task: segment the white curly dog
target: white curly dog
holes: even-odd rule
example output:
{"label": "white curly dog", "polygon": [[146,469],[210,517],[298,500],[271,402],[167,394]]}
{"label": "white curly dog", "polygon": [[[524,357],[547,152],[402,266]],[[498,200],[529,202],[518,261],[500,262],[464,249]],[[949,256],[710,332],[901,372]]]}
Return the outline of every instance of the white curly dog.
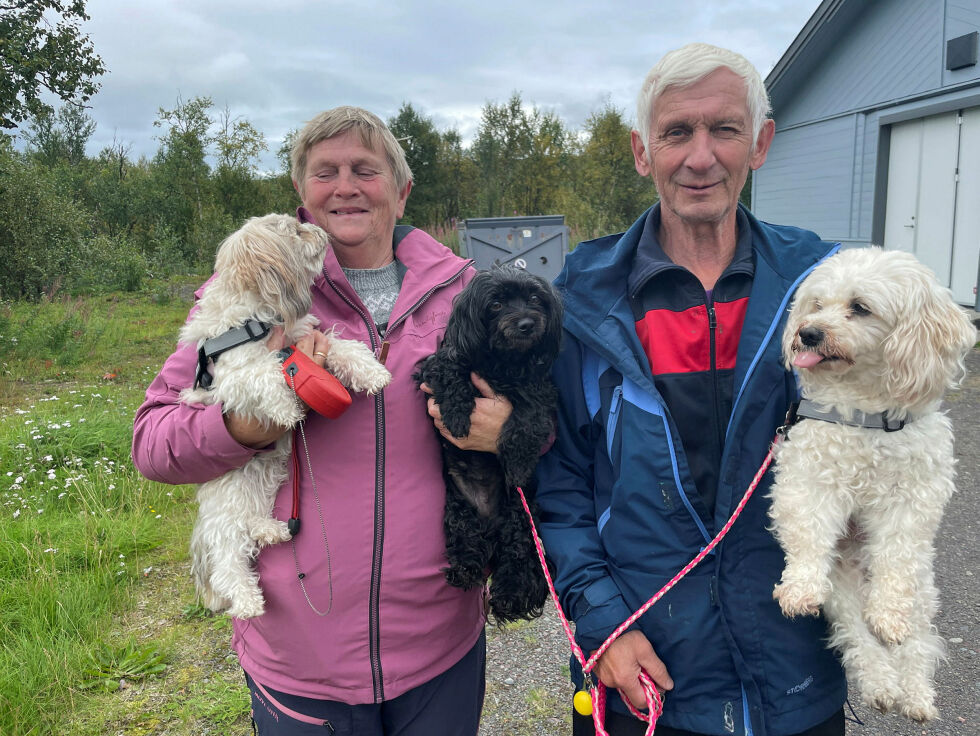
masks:
{"label": "white curly dog", "polygon": [[[180,333],[180,341],[201,347],[208,339],[218,337],[251,321],[283,326],[286,346],[308,334],[319,322],[310,314],[312,281],[322,268],[329,237],[315,225],[299,223],[293,216],[272,214],[251,219],[222,243],[216,255],[215,274]],[[286,523],[271,516],[275,495],[287,476],[287,462],[292,446],[292,432],[286,432],[269,452],[258,453],[242,467],[198,486],[199,513],[191,537],[192,573],[199,596],[206,607],[243,619],[263,614],[265,603],[252,562],[261,547],[291,539]],[[303,418],[305,408],[285,380],[277,353],[268,349],[269,335],[247,342],[222,353],[213,363],[211,384],[182,391],[181,402],[222,405],[225,413],[233,412],[271,426],[295,427]],[[389,383],[391,376],[364,343],[330,337],[325,367],[350,390],[376,393]]]}
{"label": "white curly dog", "polygon": [[829,643],[840,653],[846,670],[866,705],[921,721],[937,717],[933,676],[945,646],[932,623],[939,602],[933,574],[934,540],[944,507],[955,488],[952,425],[939,406],[945,390],[956,386],[965,373],[964,358],[978,337],[971,322],[933,275],[910,254],[873,247],[842,251],[818,266],[797,290],[782,341],[784,363],[797,372],[802,398],[798,421],[777,448],[771,510],[772,528],[785,553],[786,567],[773,593],[786,616],[816,615],[822,606],[831,626]]}

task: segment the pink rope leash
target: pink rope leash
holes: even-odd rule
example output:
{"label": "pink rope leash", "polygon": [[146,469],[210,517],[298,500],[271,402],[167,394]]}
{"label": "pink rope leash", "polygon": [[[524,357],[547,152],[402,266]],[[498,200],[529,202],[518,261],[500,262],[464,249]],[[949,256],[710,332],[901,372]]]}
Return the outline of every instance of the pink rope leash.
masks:
{"label": "pink rope leash", "polygon": [[[592,714],[597,736],[609,736],[604,728],[605,702],[605,686],[600,680],[593,683],[591,673],[598,661],[616,639],[645,613],[709,554],[727,534],[742,512],[774,458],[772,446],[766,457],[736,508],[727,522],[709,544],[666,584],[618,627],[587,660],[575,639],[570,624],[562,609],[546,563],[544,549],[522,489],[518,487],[517,491],[527,515],[541,566],[548,584],[552,600],[574,656],[581,665],[592,703]],[[642,669],[638,676],[644,691],[648,714],[642,714],[624,694],[623,700],[627,707],[639,720],[648,722],[645,736],[653,736],[656,723],[663,710],[662,697],[648,674]],[[777,434],[773,446],[781,437]]]}

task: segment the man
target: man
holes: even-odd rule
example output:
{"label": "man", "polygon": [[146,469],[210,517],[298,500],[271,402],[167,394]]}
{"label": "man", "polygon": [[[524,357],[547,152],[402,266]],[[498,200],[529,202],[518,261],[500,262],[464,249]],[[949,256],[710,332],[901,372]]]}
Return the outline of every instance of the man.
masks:
{"label": "man", "polygon": [[[661,199],[626,232],[579,245],[557,281],[566,303],[566,340],[554,373],[561,397],[557,442],[539,464],[539,501],[545,545],[557,568],[556,584],[584,652],[595,651],[610,633],[685,566],[722,528],[751,482],[795,393],[795,382],[779,363],[779,336],[789,300],[796,285],[816,263],[836,249],[810,232],[758,222],[737,200],[750,170],[763,165],[775,131],[762,78],[747,60],[732,52],[699,43],[668,53],[649,73],[639,96],[637,126],[631,141],[638,173],[653,180]],[[605,651],[594,672],[610,691],[606,727],[613,736],[644,733],[646,724],[629,715],[616,689],[639,707],[646,702],[637,676],[642,668],[667,695],[656,734],[750,734],[770,736],[843,734],[844,676],[835,656],[824,647],[824,619],[785,619],[771,596],[783,566],[783,554],[767,529],[768,474],[720,546]],[[575,735],[594,733],[591,719],[575,715]]]}

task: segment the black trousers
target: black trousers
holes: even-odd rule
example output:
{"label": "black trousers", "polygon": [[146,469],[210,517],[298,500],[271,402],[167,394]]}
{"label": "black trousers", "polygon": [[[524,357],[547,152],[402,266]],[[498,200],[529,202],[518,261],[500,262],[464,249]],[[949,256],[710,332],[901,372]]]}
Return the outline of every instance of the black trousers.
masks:
{"label": "black trousers", "polygon": [[[626,716],[607,710],[605,724],[605,728],[610,736],[644,736],[646,729],[646,724],[632,716]],[[844,736],[845,730],[844,710],[841,710],[825,722],[792,736]],[[573,736],[595,736],[594,724],[591,716],[582,716],[573,710]],[[658,725],[655,731],[655,736],[706,736],[698,733]]]}

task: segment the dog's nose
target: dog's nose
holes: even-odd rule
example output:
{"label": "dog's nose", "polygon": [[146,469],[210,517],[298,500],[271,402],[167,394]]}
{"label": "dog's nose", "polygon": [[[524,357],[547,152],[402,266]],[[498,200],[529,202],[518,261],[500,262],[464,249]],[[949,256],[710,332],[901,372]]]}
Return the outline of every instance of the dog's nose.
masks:
{"label": "dog's nose", "polygon": [[802,344],[808,347],[813,347],[818,345],[824,340],[824,332],[816,327],[809,326],[802,328],[799,332],[799,334]]}
{"label": "dog's nose", "polygon": [[535,324],[534,320],[528,317],[520,319],[517,325],[518,329],[522,334],[526,334],[532,331]]}

